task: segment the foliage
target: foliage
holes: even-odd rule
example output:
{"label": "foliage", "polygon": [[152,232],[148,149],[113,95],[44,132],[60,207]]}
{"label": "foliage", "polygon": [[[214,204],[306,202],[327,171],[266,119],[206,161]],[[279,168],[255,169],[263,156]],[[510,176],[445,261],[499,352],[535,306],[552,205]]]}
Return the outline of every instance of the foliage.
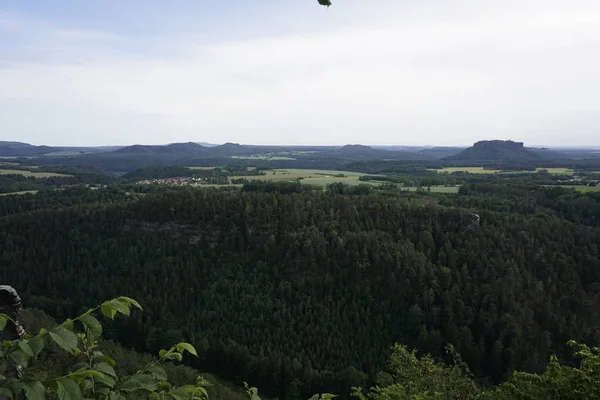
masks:
{"label": "foliage", "polygon": [[575,350],[575,355],[579,360],[579,367],[559,363],[557,356],[552,356],[543,374],[535,374],[520,372],[515,372],[508,382],[504,383],[494,390],[487,393],[480,398],[484,400],[531,400],[535,399],[554,400],[591,400],[600,398],[600,348],[596,347],[591,348],[571,340],[568,345]]}
{"label": "foliage", "polygon": [[575,349],[575,355],[579,360],[578,366],[561,364],[556,356],[551,357],[544,373],[540,374],[515,372],[508,381],[496,387],[485,388],[477,384],[466,366],[452,346],[446,347],[453,363],[449,365],[437,362],[428,354],[418,357],[415,350],[408,350],[404,345],[394,345],[387,372],[378,374],[377,384],[366,393],[359,388],[354,388],[353,393],[358,400],[487,400],[588,400],[600,398],[600,348],[591,348],[571,340],[568,345]]}
{"label": "foliage", "polygon": [[[98,350],[98,340],[102,334],[102,325],[95,316],[98,312],[112,320],[119,314],[129,316],[132,308],[142,309],[138,302],[128,297],[118,297],[88,311],[73,319],[69,319],[49,330],[43,328],[35,335],[28,335],[23,339],[1,342],[0,347],[0,360],[7,369],[18,367],[26,369],[33,360],[37,359],[46,346],[53,343],[74,357],[75,362],[66,375],[46,376],[40,380],[34,379],[26,375],[24,377],[14,376],[0,377],[0,395],[15,398],[22,392],[28,400],[40,400],[50,393],[56,394],[59,400],[100,399],[108,399],[113,400],[124,399],[132,394],[143,393],[149,394],[151,399],[159,400],[208,399],[206,388],[207,381],[199,376],[195,385],[175,387],[168,382],[166,372],[160,365],[168,361],[181,361],[185,352],[197,357],[197,352],[193,346],[184,342],[179,343],[167,350],[160,350],[158,359],[133,375],[127,376],[118,376],[115,367],[115,360]],[[6,315],[0,315],[0,328],[4,328],[11,319]]]}
{"label": "foliage", "polygon": [[428,353],[418,358],[415,350],[409,350],[406,346],[396,344],[392,350],[388,366],[389,373],[379,374],[378,385],[371,389],[370,393],[364,395],[359,388],[354,388],[354,394],[359,400],[408,399],[420,399],[425,400],[442,399],[446,400],[454,399],[458,400],[475,398],[481,391],[480,387],[474,382],[466,364],[462,361],[452,345],[447,346],[447,352],[453,359],[453,365],[449,366],[435,361]]}

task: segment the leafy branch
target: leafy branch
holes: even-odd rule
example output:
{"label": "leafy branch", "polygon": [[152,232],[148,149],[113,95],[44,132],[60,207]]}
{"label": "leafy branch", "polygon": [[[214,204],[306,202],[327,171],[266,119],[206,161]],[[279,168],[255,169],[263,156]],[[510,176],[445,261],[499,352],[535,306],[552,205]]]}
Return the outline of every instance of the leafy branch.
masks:
{"label": "leafy branch", "polygon": [[[0,347],[0,359],[5,366],[26,368],[41,353],[48,343],[52,342],[68,353],[76,357],[85,357],[85,361],[75,363],[69,373],[40,380],[25,378],[0,376],[0,395],[16,399],[22,392],[29,400],[44,400],[47,393],[55,393],[59,400],[99,399],[122,400],[126,395],[137,392],[144,392],[151,395],[153,399],[170,399],[174,400],[209,399],[205,387],[209,383],[200,376],[195,385],[188,385],[181,387],[174,387],[168,382],[166,371],[159,365],[168,361],[181,361],[185,351],[196,357],[198,353],[191,344],[183,342],[159,353],[159,359],[133,375],[119,377],[115,370],[115,360],[98,350],[98,340],[102,334],[102,323],[93,315],[99,311],[105,317],[112,319],[118,314],[129,316],[133,307],[142,310],[141,305],[133,299],[126,297],[118,297],[89,310],[74,319],[68,319],[59,325],[49,330],[43,328],[34,336],[27,336],[23,339],[1,342]],[[16,323],[8,315],[0,314],[0,330],[4,329],[9,321]],[[76,322],[81,325],[82,332],[76,330]]]}

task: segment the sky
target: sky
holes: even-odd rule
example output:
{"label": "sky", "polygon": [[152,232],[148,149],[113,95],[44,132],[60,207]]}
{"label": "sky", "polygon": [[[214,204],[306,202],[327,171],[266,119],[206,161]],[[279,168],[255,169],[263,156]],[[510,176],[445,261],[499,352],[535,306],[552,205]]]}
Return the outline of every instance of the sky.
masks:
{"label": "sky", "polygon": [[91,146],[98,145],[159,144],[189,141],[219,143],[322,145],[362,144],[379,145],[467,145],[485,139],[512,139],[530,145],[600,146],[600,0],[334,0],[330,9],[318,5],[317,0],[206,1],[202,0],[0,0],[0,139],[38,144]]}

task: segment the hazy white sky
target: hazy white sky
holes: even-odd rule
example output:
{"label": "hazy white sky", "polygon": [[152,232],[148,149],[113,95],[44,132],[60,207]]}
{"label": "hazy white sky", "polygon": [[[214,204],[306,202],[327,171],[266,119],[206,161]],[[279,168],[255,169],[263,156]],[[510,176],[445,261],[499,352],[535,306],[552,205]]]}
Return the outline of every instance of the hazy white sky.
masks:
{"label": "hazy white sky", "polygon": [[314,0],[234,0],[230,1],[178,0],[26,1],[0,0],[0,140],[16,140],[40,144],[63,145],[155,144],[184,141],[233,142],[256,144],[404,144],[461,145],[492,138],[523,141],[528,145],[600,145],[600,0],[337,0],[328,11]]}

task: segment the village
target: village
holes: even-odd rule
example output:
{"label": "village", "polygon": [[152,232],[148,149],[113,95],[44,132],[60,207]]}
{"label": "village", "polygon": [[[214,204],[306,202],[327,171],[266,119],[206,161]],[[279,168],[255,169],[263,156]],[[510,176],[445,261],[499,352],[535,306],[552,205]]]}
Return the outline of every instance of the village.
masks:
{"label": "village", "polygon": [[204,178],[200,177],[183,177],[161,178],[141,180],[136,182],[136,184],[143,185],[157,185],[180,186],[190,186],[195,187],[204,185],[217,184],[227,184],[229,179],[225,176],[219,176],[217,177]]}

